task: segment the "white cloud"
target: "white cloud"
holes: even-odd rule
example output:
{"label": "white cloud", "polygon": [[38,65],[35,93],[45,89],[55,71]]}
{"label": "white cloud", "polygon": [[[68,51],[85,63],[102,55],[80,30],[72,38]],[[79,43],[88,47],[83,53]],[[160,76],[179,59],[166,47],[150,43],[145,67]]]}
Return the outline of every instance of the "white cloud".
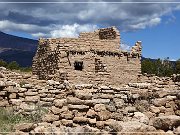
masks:
{"label": "white cloud", "polygon": [[30,34],[34,37],[35,37],[39,38],[42,37],[46,37],[47,35],[43,33],[39,32],[37,33]]}
{"label": "white cloud", "polygon": [[144,21],[145,22],[139,22],[138,24],[130,25],[131,28],[136,30],[139,29],[143,29],[149,26],[150,27],[158,25],[161,21],[161,18],[152,18],[152,19]]}
{"label": "white cloud", "polygon": [[47,31],[51,30],[47,27],[42,27],[37,25],[29,24],[15,23],[8,20],[4,20],[0,21],[0,29],[4,31],[14,31],[18,30],[16,31],[30,32],[30,33],[36,31]]}
{"label": "white cloud", "polygon": [[131,47],[129,45],[121,43],[120,46],[121,49],[125,51],[130,51]]}
{"label": "white cloud", "polygon": [[98,28],[96,25],[90,25],[88,24],[84,25],[80,25],[76,23],[72,25],[61,25],[56,27],[56,29],[51,31],[50,33],[51,37],[78,37],[79,33],[82,32],[88,32],[94,30]]}
{"label": "white cloud", "polygon": [[[32,34],[32,36],[37,37],[42,36],[49,37],[53,36],[54,37],[74,37],[78,36],[79,32],[86,31],[91,31],[98,27],[102,27],[117,26],[121,31],[132,31],[142,29],[149,27],[153,27],[160,24],[163,21],[162,18],[165,14],[166,15],[170,17],[172,16],[174,10],[180,10],[180,4],[119,4],[104,3],[98,4],[99,3],[90,4],[76,4],[70,3],[68,4],[8,4],[0,5],[0,30],[7,31],[19,31],[26,32]],[[109,0],[98,0],[101,1],[111,1]],[[141,2],[146,1],[144,0],[140,0]],[[172,1],[177,1],[175,0],[169,0]],[[120,0],[125,1],[127,0]],[[170,1],[166,0],[164,1]]]}

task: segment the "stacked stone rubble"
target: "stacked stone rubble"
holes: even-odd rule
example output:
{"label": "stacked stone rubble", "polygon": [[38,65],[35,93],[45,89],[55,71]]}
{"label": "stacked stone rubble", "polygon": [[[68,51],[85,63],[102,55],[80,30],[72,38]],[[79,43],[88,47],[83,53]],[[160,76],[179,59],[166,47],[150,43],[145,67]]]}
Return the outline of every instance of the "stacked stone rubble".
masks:
{"label": "stacked stone rubble", "polygon": [[[58,129],[63,127],[64,133],[68,130],[73,132],[76,129],[83,128],[83,133],[85,129],[89,131],[106,133],[119,132],[172,132],[170,133],[179,131],[180,115],[180,97],[179,93],[180,87],[180,82],[174,82],[172,78],[161,78],[154,76],[141,76],[138,83],[130,83],[127,85],[118,86],[103,85],[99,86],[92,84],[77,84],[75,85],[71,84],[67,81],[60,83],[56,81],[50,80],[38,84],[32,83],[19,84],[12,79],[0,78],[0,107],[11,107],[16,113],[20,113],[24,115],[35,113],[39,107],[47,108],[50,112],[43,116],[43,123],[35,124],[33,127],[29,124],[32,133],[40,130],[42,126],[46,127],[48,125]],[[19,128],[21,126],[17,126],[17,130],[24,130]]]}

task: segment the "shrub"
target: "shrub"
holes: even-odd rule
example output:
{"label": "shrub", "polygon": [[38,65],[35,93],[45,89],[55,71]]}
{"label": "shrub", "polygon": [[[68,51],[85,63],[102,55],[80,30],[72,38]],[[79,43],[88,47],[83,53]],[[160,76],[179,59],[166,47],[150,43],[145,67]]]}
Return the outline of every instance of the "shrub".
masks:
{"label": "shrub", "polygon": [[12,109],[8,109],[1,107],[0,108],[0,132],[12,132],[14,128],[15,125],[19,123],[37,123],[42,122],[42,117],[46,112],[47,114],[47,109],[43,108],[39,106],[38,106],[35,112],[29,115],[15,114]]}
{"label": "shrub", "polygon": [[20,68],[19,64],[15,61],[11,61],[13,62],[10,62],[7,66],[8,69],[13,70],[13,69],[18,70]]}

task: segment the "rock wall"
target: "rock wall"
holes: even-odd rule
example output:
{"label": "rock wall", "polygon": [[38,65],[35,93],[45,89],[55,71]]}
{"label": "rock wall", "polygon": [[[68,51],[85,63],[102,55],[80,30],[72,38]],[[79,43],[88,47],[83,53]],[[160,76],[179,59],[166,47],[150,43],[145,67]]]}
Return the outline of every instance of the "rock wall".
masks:
{"label": "rock wall", "polygon": [[[66,81],[62,83],[50,80],[37,84],[33,83],[19,84],[15,80],[6,78],[0,78],[0,107],[12,107],[14,111],[26,115],[34,112],[38,106],[49,108],[48,114],[44,115],[42,123],[34,124],[33,129],[31,124],[31,133],[40,132],[88,132],[100,132],[103,134],[107,133],[126,132],[136,132],[175,133],[179,133],[180,119],[180,82],[174,82],[172,78],[161,78],[154,76],[141,76],[138,83],[131,83],[117,87],[109,85],[102,85],[98,86],[93,84],[82,84],[73,85]],[[22,131],[23,124],[16,129]],[[51,127],[54,130],[47,130]],[[35,80],[31,82],[35,82]]]}
{"label": "rock wall", "polygon": [[[40,39],[37,52],[33,60],[33,74],[38,75],[39,79],[47,79],[45,80],[51,79],[61,81],[67,80],[71,83],[78,84],[76,83],[81,83],[106,84],[106,83],[118,86],[119,85],[130,82],[136,82],[139,74],[141,73],[141,42],[137,42],[130,52],[125,52],[120,49],[120,36],[119,32],[116,28],[112,27],[111,28],[101,29],[93,32],[85,33],[80,34],[79,38],[68,38],[46,39]],[[81,69],[77,70],[75,66],[78,62]]]}

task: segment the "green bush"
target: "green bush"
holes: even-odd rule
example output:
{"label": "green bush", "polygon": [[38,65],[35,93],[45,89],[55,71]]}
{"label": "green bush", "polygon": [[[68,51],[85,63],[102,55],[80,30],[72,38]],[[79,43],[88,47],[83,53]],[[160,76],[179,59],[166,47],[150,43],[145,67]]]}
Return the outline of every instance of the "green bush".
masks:
{"label": "green bush", "polygon": [[18,70],[20,68],[19,64],[15,61],[11,61],[13,62],[10,62],[7,66],[8,69],[12,70],[15,69],[13,70]]}
{"label": "green bush", "polygon": [[14,70],[20,70],[22,72],[31,72],[32,70],[32,68],[30,67],[20,67],[20,65],[15,61],[11,61],[13,62],[8,63],[0,59],[0,66],[6,67],[7,69]]}
{"label": "green bush", "polygon": [[5,67],[7,67],[7,62],[4,61],[0,59],[0,66]]}
{"label": "green bush", "polygon": [[159,59],[155,60],[146,59],[141,62],[141,69],[142,73],[153,74],[154,74],[161,77],[164,76],[162,77],[166,76],[170,76],[176,73],[176,65],[178,64],[174,65],[176,64],[172,64],[174,63],[170,61],[169,58],[167,58],[163,60]]}

